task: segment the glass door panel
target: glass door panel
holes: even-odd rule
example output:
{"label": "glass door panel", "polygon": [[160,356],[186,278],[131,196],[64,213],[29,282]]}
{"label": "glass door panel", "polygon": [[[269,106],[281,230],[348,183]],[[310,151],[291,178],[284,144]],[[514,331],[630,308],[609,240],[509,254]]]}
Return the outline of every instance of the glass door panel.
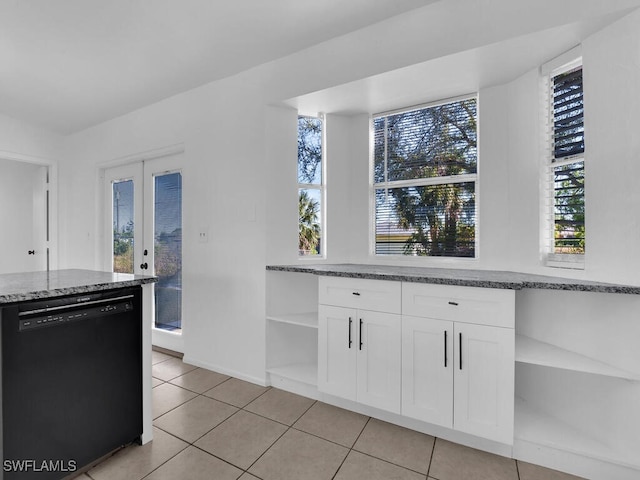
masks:
{"label": "glass door panel", "polygon": [[113,232],[112,230],[113,248],[113,272],[134,274],[134,231],[135,227],[134,218],[134,183],[132,179],[116,181],[112,183]]}
{"label": "glass door panel", "polygon": [[118,273],[141,274],[146,273],[141,265],[143,261],[142,248],[142,235],[143,173],[141,164],[132,164],[105,170],[106,211],[105,234],[104,238],[106,239],[104,260],[106,269]]}
{"label": "glass door panel", "polygon": [[180,172],[154,175],[154,274],[159,278],[155,286],[155,328],[179,333],[182,327],[182,176]]}

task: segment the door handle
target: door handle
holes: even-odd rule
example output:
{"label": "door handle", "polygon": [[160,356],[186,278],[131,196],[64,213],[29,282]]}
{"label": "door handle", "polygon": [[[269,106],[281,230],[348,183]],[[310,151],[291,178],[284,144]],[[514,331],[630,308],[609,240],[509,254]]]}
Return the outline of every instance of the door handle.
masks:
{"label": "door handle", "polygon": [[462,334],[460,331],[459,336],[459,369],[462,370]]}
{"label": "door handle", "polygon": [[348,341],[348,348],[351,349],[352,343],[352,319],[353,318],[349,317],[349,322]]}
{"label": "door handle", "polygon": [[148,269],[148,265],[145,261],[145,263],[142,263],[140,266],[140,268],[144,270]]}
{"label": "door handle", "polygon": [[359,350],[362,350],[363,343],[362,338],[362,331],[363,321],[361,318],[359,321]]}
{"label": "door handle", "polygon": [[445,329],[444,334],[444,366],[446,369],[447,365],[447,332]]}

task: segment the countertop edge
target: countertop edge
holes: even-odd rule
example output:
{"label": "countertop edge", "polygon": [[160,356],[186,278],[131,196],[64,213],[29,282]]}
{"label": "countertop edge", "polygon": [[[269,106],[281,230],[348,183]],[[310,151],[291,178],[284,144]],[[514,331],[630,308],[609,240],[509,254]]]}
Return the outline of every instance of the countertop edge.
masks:
{"label": "countertop edge", "polygon": [[64,286],[57,288],[42,288],[20,292],[10,293],[0,293],[0,304],[7,304],[69,295],[86,293],[109,290],[119,288],[134,287],[157,282],[157,278],[152,276],[136,276],[136,278],[126,279],[115,279],[108,281],[101,281],[77,285]]}
{"label": "countertop edge", "polygon": [[[352,271],[346,271],[339,265],[320,264],[303,266],[291,265],[266,265],[266,271],[273,271],[307,273],[322,276],[398,281],[443,285],[519,290],[528,289],[538,289],[608,293],[640,295],[640,287],[569,279],[558,277],[543,277],[538,275],[515,272],[500,272],[489,270],[484,271],[478,270],[448,269],[449,274],[445,276],[437,276],[440,269],[424,267],[409,267],[414,271],[410,273],[402,273],[402,267],[363,265],[363,271],[353,271],[354,264],[348,264]],[[523,278],[518,280],[496,279],[481,279],[463,278],[465,273],[484,274],[519,276]],[[397,272],[368,272],[364,269],[373,267],[393,269]],[[424,268],[425,275],[418,274],[414,270]],[[450,274],[455,271],[459,271],[461,275],[456,278]]]}

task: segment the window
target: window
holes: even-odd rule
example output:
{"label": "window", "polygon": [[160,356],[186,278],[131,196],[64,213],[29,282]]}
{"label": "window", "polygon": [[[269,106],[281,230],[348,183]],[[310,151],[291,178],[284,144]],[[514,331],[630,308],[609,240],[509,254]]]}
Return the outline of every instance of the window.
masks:
{"label": "window", "polygon": [[437,256],[442,257],[475,257],[476,247],[477,120],[477,98],[473,97],[373,117],[373,179],[375,223],[374,254],[379,255]]}
{"label": "window", "polygon": [[583,78],[581,65],[576,64],[551,73],[550,82],[550,100],[551,120],[548,124],[553,128],[550,133],[551,149],[549,168],[552,185],[550,191],[553,197],[553,219],[552,224],[553,238],[549,258],[551,262],[581,261],[585,252],[585,172],[584,155],[585,149],[584,130]]}
{"label": "window", "polygon": [[302,116],[298,116],[298,185],[299,207],[299,257],[312,256],[317,257],[323,255],[323,230],[322,226],[323,210],[323,171],[322,167],[323,151],[323,122],[321,118]]}

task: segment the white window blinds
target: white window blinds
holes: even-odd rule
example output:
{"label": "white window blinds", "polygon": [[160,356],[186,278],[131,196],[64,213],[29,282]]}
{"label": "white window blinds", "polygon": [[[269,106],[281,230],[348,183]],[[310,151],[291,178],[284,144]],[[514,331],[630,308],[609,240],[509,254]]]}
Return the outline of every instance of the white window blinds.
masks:
{"label": "white window blinds", "polygon": [[474,97],[418,109],[374,117],[373,175],[375,212],[375,255],[393,255],[475,257],[477,149],[477,101]]}
{"label": "white window blinds", "polygon": [[555,254],[585,254],[585,194],[584,181],[585,177],[584,154],[585,150],[584,133],[584,111],[582,66],[568,70],[552,77],[553,148],[552,159],[554,207],[554,246],[553,250]]}

